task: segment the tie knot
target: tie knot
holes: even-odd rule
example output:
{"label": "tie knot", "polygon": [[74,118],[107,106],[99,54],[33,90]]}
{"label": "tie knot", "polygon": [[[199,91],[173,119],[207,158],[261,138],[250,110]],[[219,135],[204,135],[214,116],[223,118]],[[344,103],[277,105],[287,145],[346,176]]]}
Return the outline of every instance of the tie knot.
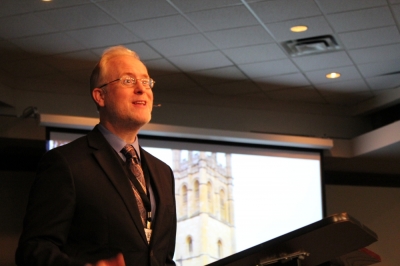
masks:
{"label": "tie knot", "polygon": [[133,159],[135,163],[138,163],[138,160],[135,149],[134,150],[133,146],[128,144],[128,145],[125,146],[121,151],[122,154],[124,155],[126,159]]}

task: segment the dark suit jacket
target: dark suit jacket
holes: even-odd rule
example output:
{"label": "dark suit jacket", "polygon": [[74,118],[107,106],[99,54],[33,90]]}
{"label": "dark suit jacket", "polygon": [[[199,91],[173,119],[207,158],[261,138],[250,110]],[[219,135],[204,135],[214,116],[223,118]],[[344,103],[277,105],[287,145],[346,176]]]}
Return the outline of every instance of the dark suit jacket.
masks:
{"label": "dark suit jacket", "polygon": [[156,214],[153,224],[153,234],[149,245],[146,240],[137,205],[123,162],[96,127],[89,134],[61,147],[53,149],[45,154],[39,166],[38,174],[31,191],[22,233],[16,255],[17,265],[83,265],[88,262],[92,263],[98,260],[112,257],[122,251],[127,266],[176,265],[172,260],[175,247],[176,225],[176,211],[174,193],[174,179],[172,171],[167,165],[145,151],[141,149],[142,165],[148,169],[156,201]]}

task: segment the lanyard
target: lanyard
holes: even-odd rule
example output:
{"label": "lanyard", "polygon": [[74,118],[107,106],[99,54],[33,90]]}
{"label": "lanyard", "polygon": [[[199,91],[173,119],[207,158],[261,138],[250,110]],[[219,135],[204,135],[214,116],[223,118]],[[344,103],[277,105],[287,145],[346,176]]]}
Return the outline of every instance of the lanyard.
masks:
{"label": "lanyard", "polygon": [[[151,227],[152,218],[151,215],[151,202],[148,194],[146,194],[139,182],[133,174],[129,168],[129,163],[127,163],[128,169],[128,176],[130,180],[137,190],[138,191],[142,201],[147,213],[146,222],[146,226],[149,230]],[[148,176],[145,172],[143,168],[142,169],[144,174],[146,185],[147,191],[149,191],[148,186],[148,185],[150,181],[146,176]]]}

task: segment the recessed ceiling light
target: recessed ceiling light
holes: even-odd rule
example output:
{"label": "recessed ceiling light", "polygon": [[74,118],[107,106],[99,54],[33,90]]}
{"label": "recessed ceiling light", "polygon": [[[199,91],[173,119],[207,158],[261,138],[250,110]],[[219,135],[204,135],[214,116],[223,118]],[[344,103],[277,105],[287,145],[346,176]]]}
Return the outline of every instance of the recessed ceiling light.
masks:
{"label": "recessed ceiling light", "polygon": [[304,25],[297,25],[299,26],[294,26],[289,29],[293,32],[303,32],[308,30],[308,27]]}
{"label": "recessed ceiling light", "polygon": [[341,75],[342,74],[335,72],[330,73],[326,74],[326,78],[331,79],[335,79],[340,77]]}

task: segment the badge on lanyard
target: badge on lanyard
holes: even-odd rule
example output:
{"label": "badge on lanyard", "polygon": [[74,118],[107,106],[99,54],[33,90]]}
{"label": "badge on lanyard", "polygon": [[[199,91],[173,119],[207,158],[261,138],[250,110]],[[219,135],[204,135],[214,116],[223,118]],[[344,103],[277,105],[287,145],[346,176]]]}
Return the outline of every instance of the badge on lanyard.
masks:
{"label": "badge on lanyard", "polygon": [[152,232],[152,229],[146,228],[144,228],[145,233],[146,237],[148,243],[150,243],[151,236]]}
{"label": "badge on lanyard", "polygon": [[147,218],[146,227],[144,229],[146,237],[148,243],[150,243],[151,235],[152,235],[151,222],[151,212],[148,212],[147,214]]}

